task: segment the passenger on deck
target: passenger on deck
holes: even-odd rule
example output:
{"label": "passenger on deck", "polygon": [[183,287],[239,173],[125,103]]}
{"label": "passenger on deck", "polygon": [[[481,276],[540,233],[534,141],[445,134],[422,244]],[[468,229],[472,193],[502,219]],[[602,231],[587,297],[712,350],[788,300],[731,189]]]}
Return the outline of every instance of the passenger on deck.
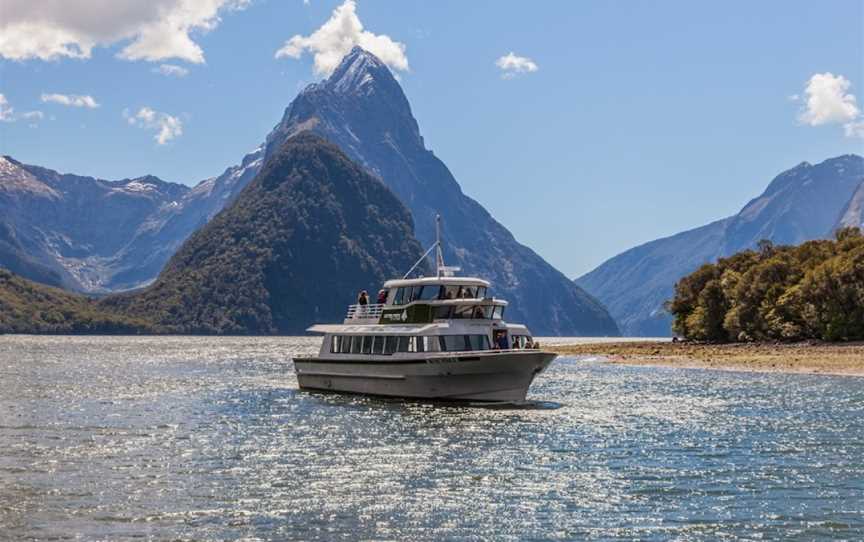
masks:
{"label": "passenger on deck", "polygon": [[384,304],[386,303],[387,295],[387,290],[384,289],[380,289],[377,295],[377,303],[380,304]]}
{"label": "passenger on deck", "polygon": [[508,349],[508,343],[506,333],[500,331],[496,336],[496,345],[498,349],[503,350]]}
{"label": "passenger on deck", "polygon": [[359,306],[359,311],[358,311],[361,315],[365,316],[367,310],[367,306],[369,301],[367,292],[362,289],[358,296],[357,303]]}

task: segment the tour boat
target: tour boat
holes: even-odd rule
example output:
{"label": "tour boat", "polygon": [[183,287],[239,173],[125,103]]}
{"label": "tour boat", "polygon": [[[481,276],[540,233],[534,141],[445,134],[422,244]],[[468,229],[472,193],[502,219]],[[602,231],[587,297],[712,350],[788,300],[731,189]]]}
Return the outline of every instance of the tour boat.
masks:
{"label": "tour boat", "polygon": [[[325,335],[318,356],[295,357],[293,361],[300,388],[372,395],[439,400],[504,402],[522,402],[534,377],[548,367],[557,355],[539,349],[526,326],[504,321],[504,315],[508,302],[488,295],[490,283],[479,278],[453,276],[459,268],[445,266],[439,236],[435,243],[402,279],[385,281],[382,290],[387,294],[382,303],[349,305],[343,324],[316,324],[307,330]],[[434,249],[436,253],[436,276],[408,278]]]}

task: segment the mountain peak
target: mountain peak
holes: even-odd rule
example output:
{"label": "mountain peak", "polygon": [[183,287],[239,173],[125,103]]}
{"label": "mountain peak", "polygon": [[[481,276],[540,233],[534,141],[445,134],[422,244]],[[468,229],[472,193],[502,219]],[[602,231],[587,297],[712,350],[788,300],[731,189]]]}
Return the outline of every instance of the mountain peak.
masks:
{"label": "mountain peak", "polygon": [[373,82],[385,85],[398,84],[387,66],[375,55],[358,46],[354,46],[351,50],[342,60],[337,68],[323,84],[335,92],[346,93],[356,92]]}

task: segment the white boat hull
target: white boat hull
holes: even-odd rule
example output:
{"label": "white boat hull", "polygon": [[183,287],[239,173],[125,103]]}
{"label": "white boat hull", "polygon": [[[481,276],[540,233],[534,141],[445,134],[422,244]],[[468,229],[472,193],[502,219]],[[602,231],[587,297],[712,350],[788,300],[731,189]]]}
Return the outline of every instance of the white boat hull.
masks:
{"label": "white boat hull", "polygon": [[424,358],[368,359],[342,359],[294,358],[295,370],[301,389],[321,390],[395,397],[466,401],[521,401],[525,399],[529,387],[535,376],[545,369],[557,356],[552,353],[528,350],[487,352],[461,352],[457,354],[431,354]]}

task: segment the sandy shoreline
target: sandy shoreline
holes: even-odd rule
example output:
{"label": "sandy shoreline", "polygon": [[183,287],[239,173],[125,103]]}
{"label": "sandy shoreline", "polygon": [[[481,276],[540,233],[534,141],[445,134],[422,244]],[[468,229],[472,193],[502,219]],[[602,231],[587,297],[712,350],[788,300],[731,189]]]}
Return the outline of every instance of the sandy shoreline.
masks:
{"label": "sandy shoreline", "polygon": [[638,342],[604,343],[548,346],[548,349],[562,355],[581,356],[601,356],[612,363],[634,365],[758,372],[774,372],[855,376],[864,376],[864,343],[831,344],[809,343],[781,344],[702,344],[644,341]]}

